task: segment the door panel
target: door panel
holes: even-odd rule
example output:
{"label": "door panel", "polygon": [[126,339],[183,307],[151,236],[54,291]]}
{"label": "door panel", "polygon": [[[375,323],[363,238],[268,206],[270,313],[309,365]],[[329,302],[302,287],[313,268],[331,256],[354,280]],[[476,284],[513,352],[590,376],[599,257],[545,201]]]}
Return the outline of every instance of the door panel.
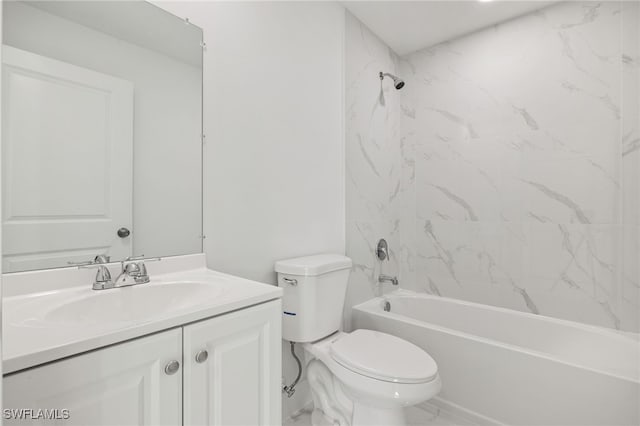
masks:
{"label": "door panel", "polygon": [[3,271],[8,272],[19,270],[63,266],[70,260],[86,260],[101,252],[120,259],[131,255],[131,238],[119,238],[116,232],[119,227],[131,228],[132,214],[133,85],[128,81],[3,45],[3,144],[2,151],[4,258]]}
{"label": "door panel", "polygon": [[5,419],[5,425],[50,425],[57,424],[85,426],[98,425],[155,425],[180,425],[182,413],[182,378],[181,369],[173,375],[167,375],[164,371],[165,365],[172,360],[182,361],[182,349],[181,328],[164,332],[31,369],[5,377],[3,381],[3,409],[69,409],[69,420],[27,420]]}
{"label": "door panel", "polygon": [[[184,327],[184,354],[185,358],[184,381],[184,425],[281,425],[280,383],[281,377],[281,304],[278,300]],[[203,350],[208,351],[208,359],[201,363],[195,362],[196,355]]]}

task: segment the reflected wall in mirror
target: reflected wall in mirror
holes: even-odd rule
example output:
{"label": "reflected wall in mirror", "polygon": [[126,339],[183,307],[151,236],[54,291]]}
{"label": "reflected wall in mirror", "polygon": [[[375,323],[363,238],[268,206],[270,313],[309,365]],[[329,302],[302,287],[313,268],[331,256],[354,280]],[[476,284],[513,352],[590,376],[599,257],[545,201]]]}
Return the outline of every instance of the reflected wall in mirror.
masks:
{"label": "reflected wall in mirror", "polygon": [[4,3],[3,31],[2,118],[2,179],[3,273],[66,266],[71,262],[89,261],[99,254],[107,254],[113,262],[134,255],[165,256],[202,252],[202,30],[144,1],[41,2],[12,1]]}

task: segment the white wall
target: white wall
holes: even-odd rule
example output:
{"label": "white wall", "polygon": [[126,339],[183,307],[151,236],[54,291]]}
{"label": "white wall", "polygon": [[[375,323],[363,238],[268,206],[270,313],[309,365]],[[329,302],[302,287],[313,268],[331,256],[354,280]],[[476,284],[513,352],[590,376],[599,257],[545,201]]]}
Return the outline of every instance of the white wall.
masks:
{"label": "white wall", "polygon": [[134,85],[134,116],[133,223],[133,255],[162,256],[201,252],[201,175],[200,171],[201,153],[201,69],[156,52],[102,33],[19,2],[5,2],[5,13],[7,20],[4,30],[4,42],[8,45],[131,81]]}
{"label": "white wall", "polygon": [[[274,262],[279,259],[322,252],[344,253],[343,68],[344,10],[336,3],[298,2],[185,2],[156,2],[159,6],[203,28],[207,48],[204,59],[204,125],[207,138],[204,161],[204,204],[205,250],[210,268],[268,283],[275,283]],[[283,418],[309,401],[308,388],[303,381],[292,400],[284,398]],[[283,371],[288,383],[296,376],[288,345],[283,347]]]}
{"label": "white wall", "polygon": [[274,284],[273,263],[279,259],[321,252],[344,252],[343,130],[342,95],[343,65],[342,54],[343,32],[343,9],[334,3],[240,2],[158,2],[161,6],[203,28],[207,48],[204,60],[204,124],[207,141],[205,149],[205,250],[211,268]]}

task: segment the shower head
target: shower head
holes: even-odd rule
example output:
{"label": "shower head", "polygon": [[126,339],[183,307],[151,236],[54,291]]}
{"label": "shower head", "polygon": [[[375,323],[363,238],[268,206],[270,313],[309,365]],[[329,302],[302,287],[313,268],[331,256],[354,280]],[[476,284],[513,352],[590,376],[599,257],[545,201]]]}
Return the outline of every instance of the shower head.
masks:
{"label": "shower head", "polygon": [[380,71],[379,76],[382,81],[385,76],[389,77],[393,80],[394,84],[394,88],[395,87],[397,91],[404,87],[405,83],[402,79],[389,73],[385,73],[381,72]]}

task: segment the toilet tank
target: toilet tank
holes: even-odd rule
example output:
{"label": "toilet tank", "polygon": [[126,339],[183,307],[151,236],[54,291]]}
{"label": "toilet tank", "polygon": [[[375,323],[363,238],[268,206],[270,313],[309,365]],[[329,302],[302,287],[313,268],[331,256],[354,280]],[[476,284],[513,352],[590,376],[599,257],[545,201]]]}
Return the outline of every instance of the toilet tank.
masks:
{"label": "toilet tank", "polygon": [[310,342],[318,340],[340,329],[347,285],[352,262],[350,258],[335,254],[321,254],[278,261],[274,266],[278,276],[278,286],[283,289],[283,322],[282,339],[294,342]]}

